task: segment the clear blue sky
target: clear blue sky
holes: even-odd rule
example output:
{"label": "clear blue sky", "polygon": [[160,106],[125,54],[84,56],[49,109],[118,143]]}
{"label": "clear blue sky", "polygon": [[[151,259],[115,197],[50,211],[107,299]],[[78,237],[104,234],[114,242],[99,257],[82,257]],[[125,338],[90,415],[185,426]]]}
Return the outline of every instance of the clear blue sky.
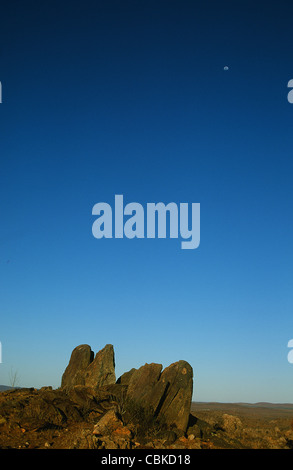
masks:
{"label": "clear blue sky", "polygon": [[[0,106],[0,216],[0,292],[2,360],[0,367],[0,384],[8,384],[10,369],[18,372],[19,386],[59,386],[73,347],[87,342],[95,352],[108,343],[115,345],[117,377],[125,371],[154,361],[166,365],[185,358],[194,368],[194,400],[202,401],[293,402],[293,365],[287,362],[287,343],[293,336],[293,235],[292,214],[293,192],[293,105],[287,102],[287,82],[293,78],[293,7],[290,2],[166,1],[17,1],[1,2],[0,37],[0,79],[3,89],[3,102]],[[122,194],[127,202],[201,202],[201,244],[197,250],[181,250],[179,239],[97,240],[92,235],[92,205],[101,201],[113,204],[115,194]]]}

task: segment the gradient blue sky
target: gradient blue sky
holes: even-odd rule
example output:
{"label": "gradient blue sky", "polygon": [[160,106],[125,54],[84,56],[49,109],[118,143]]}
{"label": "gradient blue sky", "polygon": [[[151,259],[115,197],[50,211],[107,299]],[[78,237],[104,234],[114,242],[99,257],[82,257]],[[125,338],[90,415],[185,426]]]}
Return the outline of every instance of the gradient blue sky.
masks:
{"label": "gradient blue sky", "polygon": [[[117,377],[127,370],[153,361],[165,365],[184,358],[194,368],[194,401],[293,402],[293,365],[287,362],[287,343],[293,336],[293,252],[292,247],[293,105],[287,102],[287,82],[293,78],[293,6],[290,2],[238,1],[55,1],[45,2],[12,0],[1,2],[0,37],[0,79],[3,89],[3,102],[0,106],[0,215],[0,340],[2,344],[1,384],[8,384],[11,368],[17,372],[20,386],[58,386],[72,350],[78,344],[89,343],[95,352],[109,342],[115,346]],[[115,194],[123,194],[126,202],[201,202],[201,244],[197,250],[180,250],[180,240],[96,240],[92,235],[92,205],[101,201],[113,204]]]}

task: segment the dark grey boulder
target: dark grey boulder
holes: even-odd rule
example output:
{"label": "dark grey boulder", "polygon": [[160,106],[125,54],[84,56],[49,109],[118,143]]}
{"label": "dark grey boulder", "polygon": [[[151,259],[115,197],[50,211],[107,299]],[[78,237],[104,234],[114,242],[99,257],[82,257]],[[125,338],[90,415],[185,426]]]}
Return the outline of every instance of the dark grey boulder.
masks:
{"label": "dark grey boulder", "polygon": [[94,388],[100,387],[104,385],[115,384],[116,380],[115,373],[114,349],[112,345],[108,344],[94,356],[94,354],[89,345],[81,345],[76,347],[72,352],[69,363],[62,377],[61,386],[62,389],[69,390],[77,385],[81,385]]}
{"label": "dark grey boulder", "polygon": [[86,369],[92,361],[94,357],[94,353],[89,345],[84,344],[78,346],[72,351],[69,363],[64,372],[61,383],[61,388],[65,389],[69,389],[77,385],[85,385],[84,378],[84,373]]}

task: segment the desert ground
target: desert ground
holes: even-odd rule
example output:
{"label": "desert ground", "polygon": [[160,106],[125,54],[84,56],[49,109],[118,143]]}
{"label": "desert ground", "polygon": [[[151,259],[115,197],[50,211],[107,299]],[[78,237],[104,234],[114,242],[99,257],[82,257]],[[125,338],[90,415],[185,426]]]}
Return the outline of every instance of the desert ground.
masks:
{"label": "desert ground", "polygon": [[8,390],[0,392],[0,449],[147,449],[293,449],[293,430],[292,426],[293,404],[276,404],[262,403],[256,404],[234,403],[206,403],[192,402],[188,428],[186,433],[161,429],[150,423],[149,428],[143,423],[131,424],[120,426],[118,420],[114,422],[115,428],[104,428],[102,432],[95,434],[94,430],[97,422],[101,422],[101,416],[107,416],[112,413],[112,404],[104,402],[104,409],[89,400],[87,406],[72,396],[69,400],[61,390],[53,390],[49,387],[41,390],[31,389],[22,389]]}
{"label": "desert ground", "polygon": [[164,368],[160,363],[146,363],[137,369],[133,368],[116,379],[114,347],[110,343],[95,354],[89,345],[84,344],[78,346],[72,351],[69,362],[61,378],[61,387],[54,389],[50,386],[35,388],[12,388],[0,386],[0,449],[193,449],[293,449],[293,404],[249,403],[208,403],[192,401],[193,383],[193,369],[187,361],[180,360]]}
{"label": "desert ground", "polygon": [[[191,406],[191,414],[197,418],[199,427],[202,427],[201,441],[203,447],[207,446],[211,448],[228,448],[269,449],[280,449],[293,448],[293,404],[284,404],[260,403],[253,404],[245,403],[215,403],[193,402]],[[204,423],[208,423],[209,427],[205,428]]]}

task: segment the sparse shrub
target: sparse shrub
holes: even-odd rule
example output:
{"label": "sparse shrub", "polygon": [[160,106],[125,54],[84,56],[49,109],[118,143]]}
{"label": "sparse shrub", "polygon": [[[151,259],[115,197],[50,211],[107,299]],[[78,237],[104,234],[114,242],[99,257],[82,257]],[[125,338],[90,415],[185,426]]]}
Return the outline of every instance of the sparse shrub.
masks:
{"label": "sparse shrub", "polygon": [[9,374],[9,382],[10,386],[12,389],[17,388],[17,387],[19,383],[19,376],[17,371],[14,371],[12,367],[11,368]]}
{"label": "sparse shrub", "polygon": [[149,440],[153,438],[158,438],[160,434],[166,430],[164,422],[156,417],[153,409],[127,397],[125,390],[115,401],[117,414],[125,426],[130,427],[139,440]]}
{"label": "sparse shrub", "polygon": [[110,400],[114,403],[114,407],[116,412],[118,416],[124,424],[124,420],[123,418],[127,411],[127,401],[128,403],[127,396],[127,390],[123,389],[119,395],[111,395]]}

